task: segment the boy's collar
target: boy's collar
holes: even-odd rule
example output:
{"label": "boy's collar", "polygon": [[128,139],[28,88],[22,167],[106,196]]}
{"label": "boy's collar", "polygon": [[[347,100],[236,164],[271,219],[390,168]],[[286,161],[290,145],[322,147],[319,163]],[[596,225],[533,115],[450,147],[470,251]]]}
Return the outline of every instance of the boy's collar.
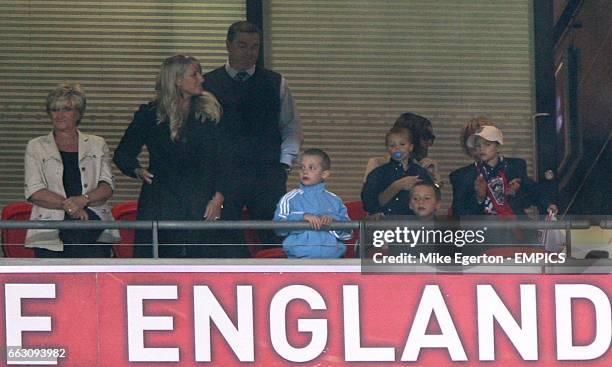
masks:
{"label": "boy's collar", "polygon": [[499,157],[498,155],[498,161],[496,165],[495,166],[491,166],[487,163],[482,161],[476,161],[475,164],[476,167],[480,166],[481,167],[490,171],[494,171],[498,169],[496,168],[502,167],[502,165],[504,162],[504,157],[500,155]]}
{"label": "boy's collar", "polygon": [[496,164],[492,166],[487,163],[488,162],[483,162],[484,164],[490,168],[494,168],[496,167],[503,162],[503,156],[499,155],[498,157],[497,155],[497,162]]}
{"label": "boy's collar", "polygon": [[[389,158],[390,163],[392,163],[397,166],[401,166],[403,169],[403,163],[402,161],[398,161],[392,158]],[[406,170],[414,160],[411,158],[409,158],[407,163],[406,166]]]}
{"label": "boy's collar", "polygon": [[299,184],[300,188],[304,190],[318,190],[325,189],[326,185],[325,186],[325,181],[322,181],[318,183],[313,185],[305,185],[302,183]]}

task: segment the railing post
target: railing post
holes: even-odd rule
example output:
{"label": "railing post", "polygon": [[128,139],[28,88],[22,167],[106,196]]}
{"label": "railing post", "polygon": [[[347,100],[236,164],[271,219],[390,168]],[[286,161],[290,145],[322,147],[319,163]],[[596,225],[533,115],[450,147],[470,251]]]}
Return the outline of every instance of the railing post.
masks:
{"label": "railing post", "polygon": [[365,232],[365,221],[360,219],[359,224],[359,236],[358,240],[359,246],[359,255],[362,260],[365,258],[365,245],[366,245],[364,240],[365,236],[364,234]]}
{"label": "railing post", "polygon": [[567,219],[565,223],[565,231],[566,239],[565,237],[566,247],[567,257],[571,259],[571,231],[572,227],[571,223],[571,219]]}
{"label": "railing post", "polygon": [[158,222],[153,220],[152,225],[152,238],[153,254],[153,258],[159,258],[159,253],[158,232]]}

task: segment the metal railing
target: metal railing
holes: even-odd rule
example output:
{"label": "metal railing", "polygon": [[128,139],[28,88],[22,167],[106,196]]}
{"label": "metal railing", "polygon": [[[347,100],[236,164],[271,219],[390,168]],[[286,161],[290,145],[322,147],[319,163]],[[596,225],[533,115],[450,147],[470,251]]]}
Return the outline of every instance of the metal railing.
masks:
{"label": "metal railing", "polygon": [[[159,258],[159,231],[172,230],[243,230],[248,229],[259,230],[263,229],[276,230],[282,229],[286,230],[311,229],[310,224],[304,221],[300,222],[257,221],[251,220],[229,221],[143,221],[139,220],[133,221],[32,221],[9,220],[0,222],[0,229],[112,229],[151,230],[152,236],[153,258]],[[452,227],[459,229],[477,229],[485,227],[493,229],[507,230],[514,229],[560,229],[565,230],[568,256],[571,256],[571,230],[586,229],[596,225],[604,229],[612,229],[612,216],[580,218],[569,218],[553,222],[526,220],[515,220],[507,221],[474,219],[463,221],[459,224],[447,223]],[[360,229],[359,243],[365,243],[364,236],[367,228],[384,228],[399,226],[411,229],[421,229],[424,222],[394,219],[393,220],[371,221],[366,220],[343,222],[335,222],[323,227],[321,230]],[[213,244],[222,246],[233,244]]]}

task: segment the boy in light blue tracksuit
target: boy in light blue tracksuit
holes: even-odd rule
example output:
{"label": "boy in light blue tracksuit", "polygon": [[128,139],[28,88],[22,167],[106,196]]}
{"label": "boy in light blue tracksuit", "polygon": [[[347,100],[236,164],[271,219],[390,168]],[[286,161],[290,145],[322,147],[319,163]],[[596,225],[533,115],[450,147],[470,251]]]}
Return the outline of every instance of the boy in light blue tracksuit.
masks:
{"label": "boy in light blue tracksuit", "polygon": [[308,149],[302,155],[301,161],[300,186],[284,195],[277,205],[274,220],[279,221],[308,221],[313,230],[277,230],[276,233],[281,236],[287,236],[283,242],[283,249],[288,258],[338,258],[344,255],[347,246],[341,241],[350,239],[352,234],[351,230],[320,231],[321,226],[327,225],[335,221],[350,221],[346,208],[339,197],[325,189],[325,179],[329,178],[331,163],[329,156],[323,151],[319,149]]}

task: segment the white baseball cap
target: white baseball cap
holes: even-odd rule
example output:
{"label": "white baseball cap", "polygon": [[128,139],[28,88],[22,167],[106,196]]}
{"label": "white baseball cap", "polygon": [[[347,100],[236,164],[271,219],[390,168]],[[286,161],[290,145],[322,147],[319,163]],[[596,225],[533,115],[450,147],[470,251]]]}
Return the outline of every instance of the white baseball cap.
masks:
{"label": "white baseball cap", "polygon": [[501,145],[503,145],[503,135],[500,129],[493,126],[481,126],[477,132],[467,138],[466,145],[470,148],[474,148],[475,144],[475,140],[477,136],[478,136],[486,140],[499,143]]}

